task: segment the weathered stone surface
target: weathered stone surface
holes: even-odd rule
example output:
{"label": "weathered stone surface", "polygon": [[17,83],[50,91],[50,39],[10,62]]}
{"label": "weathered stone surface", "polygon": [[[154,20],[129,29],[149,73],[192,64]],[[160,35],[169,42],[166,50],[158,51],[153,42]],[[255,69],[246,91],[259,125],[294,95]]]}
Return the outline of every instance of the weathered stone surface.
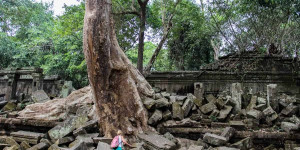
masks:
{"label": "weathered stone surface", "polygon": [[110,145],[106,143],[102,142],[98,142],[97,149],[98,150],[111,150]]}
{"label": "weathered stone surface", "polygon": [[[41,150],[46,149],[51,145],[46,144],[48,143],[41,142],[39,143],[36,145],[35,145],[28,149],[29,150]],[[50,147],[49,149],[51,150]]]}
{"label": "weathered stone surface", "polygon": [[268,85],[267,86],[267,106],[271,106],[273,109],[274,110],[277,112],[279,111],[279,99],[276,97],[278,96],[277,93],[277,84],[270,84]]}
{"label": "weathered stone surface", "polygon": [[160,93],[156,93],[154,96],[155,100],[159,100],[158,99],[164,98],[162,94]]}
{"label": "weathered stone surface", "polygon": [[211,94],[210,94],[206,96],[206,101],[207,99],[208,103],[215,103],[217,99]]}
{"label": "weathered stone surface", "polygon": [[168,102],[172,103],[176,102],[176,96],[170,96],[170,101]]}
{"label": "weathered stone surface", "polygon": [[131,145],[135,148],[131,148],[130,150],[145,150],[143,147],[144,143],[134,143]]}
{"label": "weathered stone surface", "polygon": [[261,119],[262,115],[262,112],[254,109],[251,110],[247,112],[247,117],[254,118],[255,119],[259,119],[257,120]]}
{"label": "weathered stone surface", "polygon": [[194,94],[196,98],[194,99],[194,103],[199,107],[203,106],[202,105],[204,91],[204,87],[203,83],[196,82],[195,84],[194,82]]}
{"label": "weathered stone surface", "polygon": [[176,99],[178,101],[182,101],[183,102],[186,98],[187,100],[187,96],[177,96]]}
{"label": "weathered stone surface", "polygon": [[153,89],[155,93],[160,93],[161,91],[162,90],[158,87],[154,87],[151,89]]}
{"label": "weathered stone surface", "polygon": [[188,116],[189,113],[193,106],[194,105],[193,100],[188,98],[189,99],[186,99],[182,107],[182,109],[184,112],[184,117]]}
{"label": "weathered stone surface", "polygon": [[155,107],[157,108],[168,107],[169,105],[168,99],[164,98],[161,98],[155,101]]}
{"label": "weathered stone surface", "polygon": [[204,150],[204,147],[203,146],[191,145],[188,150]]}
{"label": "weathered stone surface", "polygon": [[297,113],[299,109],[298,106],[296,106],[291,103],[292,104],[290,104],[285,108],[281,111],[281,114],[283,114],[287,116],[291,116],[296,114]]}
{"label": "weathered stone surface", "polygon": [[18,142],[26,141],[27,142],[31,144],[38,144],[39,142],[39,140],[37,139],[21,138],[22,137],[13,137],[14,140]]}
{"label": "weathered stone surface", "polygon": [[9,146],[14,146],[14,145],[18,147],[19,149],[20,146],[13,138],[9,137],[4,137],[5,143],[11,145]]}
{"label": "weathered stone surface", "polygon": [[214,118],[218,116],[219,114],[219,110],[216,109],[215,108],[209,116],[210,118],[214,117]]}
{"label": "weathered stone surface", "polygon": [[272,121],[276,120],[278,118],[278,114],[276,113],[275,113],[271,115],[266,117],[266,122],[271,125],[272,123]]}
{"label": "weathered stone surface", "polygon": [[63,125],[58,125],[53,128],[52,129],[48,131],[49,137],[53,140],[59,139],[64,137],[71,133],[76,127],[75,126],[75,121],[76,117],[70,117],[66,119],[62,124]]}
{"label": "weathered stone surface", "polygon": [[76,136],[83,134],[86,134],[87,133],[85,129],[81,127],[73,131],[73,135]]}
{"label": "weathered stone surface", "polygon": [[245,129],[246,126],[244,122],[242,121],[229,121],[229,125],[234,128],[239,129]]}
{"label": "weathered stone surface", "polygon": [[14,146],[4,148],[3,150],[19,150],[19,149],[16,145],[12,145]]}
{"label": "weathered stone surface", "polygon": [[36,90],[38,91],[34,91],[32,94],[32,96],[31,96],[33,101],[35,102],[42,103],[47,101],[50,100],[50,99],[47,94],[46,94],[44,90]]}
{"label": "weathered stone surface", "polygon": [[171,94],[166,92],[162,92],[162,94],[161,92],[162,96],[168,99],[170,99]]}
{"label": "weathered stone surface", "polygon": [[76,140],[80,141],[75,143],[76,144],[72,144],[75,145],[81,142],[82,142],[86,143],[84,144],[88,146],[93,146],[94,142],[93,138],[98,137],[99,135],[99,133],[92,133],[90,134],[86,134],[77,136],[75,142]]}
{"label": "weathered stone surface", "polygon": [[162,112],[159,110],[155,110],[155,111],[149,119],[148,122],[148,124],[152,125],[156,125],[161,119],[162,121]]}
{"label": "weathered stone surface", "polygon": [[38,140],[46,136],[44,135],[46,134],[33,132],[25,131],[16,131],[18,132],[13,132],[9,135],[16,137],[27,138],[32,139],[36,139]]}
{"label": "weathered stone surface", "polygon": [[101,142],[106,143],[110,145],[112,140],[114,140],[112,138],[102,137],[94,137],[93,139],[94,143],[98,143]]}
{"label": "weathered stone surface", "polygon": [[201,112],[205,114],[206,114],[214,110],[214,109],[218,109],[217,108],[214,103],[210,102],[211,103],[208,103],[204,105],[201,107],[200,108]]}
{"label": "weathered stone surface", "polygon": [[281,122],[281,129],[282,129],[287,132],[289,132],[293,130],[298,130],[299,126],[299,125],[293,123],[287,122]]}
{"label": "weathered stone surface", "polygon": [[22,141],[20,145],[21,149],[27,150],[28,149],[32,147],[29,145],[30,144],[25,141],[23,141],[23,143]]}
{"label": "weathered stone surface", "polygon": [[223,99],[219,98],[217,100],[216,98],[215,104],[218,108],[219,109],[223,109],[223,107],[224,107],[226,103]]}
{"label": "weathered stone surface", "polygon": [[260,104],[256,106],[253,108],[260,111],[262,111],[268,106],[265,104]]}
{"label": "weathered stone surface", "polygon": [[203,146],[204,148],[208,148],[208,144],[204,142],[201,138],[199,138],[196,143],[196,145]]}
{"label": "weathered stone surface", "polygon": [[60,145],[72,142],[73,140],[74,142],[74,138],[71,136],[67,137],[65,137],[58,139],[55,143],[56,145]]}
{"label": "weathered stone surface", "polygon": [[172,104],[172,118],[178,120],[182,120],[184,117],[184,113],[179,103],[177,102],[176,102]]}
{"label": "weathered stone surface", "polygon": [[294,115],[288,119],[293,123],[300,125],[300,120],[297,116]]}
{"label": "weathered stone surface", "polygon": [[260,104],[266,104],[267,102],[267,100],[266,99],[261,97],[257,97],[257,103]]}
{"label": "weathered stone surface", "polygon": [[203,140],[208,143],[213,145],[218,146],[224,145],[227,141],[228,140],[224,137],[209,133],[206,133],[205,135],[204,133]]}
{"label": "weathered stone surface", "polygon": [[242,92],[243,94],[241,83],[232,83],[231,90],[232,100],[235,105],[233,109],[234,114],[235,113],[238,113],[240,111],[242,107],[241,105],[242,101],[241,102],[242,96]]}
{"label": "weathered stone surface", "polygon": [[246,111],[248,111],[252,109],[254,109],[255,105],[256,107],[257,100],[257,96],[252,96],[249,104],[246,109]]}
{"label": "weathered stone surface", "polygon": [[166,133],[162,136],[173,142],[176,144],[178,143],[178,141],[173,135],[168,132]]}
{"label": "weathered stone surface", "polygon": [[138,138],[145,143],[145,145],[146,149],[155,150],[171,150],[175,148],[176,146],[176,144],[175,143],[160,135],[153,133],[149,133],[145,134],[138,134]]}
{"label": "weathered stone surface", "polygon": [[169,110],[167,110],[163,112],[162,116],[163,120],[168,120],[172,118],[172,112]]}
{"label": "weathered stone surface", "polygon": [[272,109],[273,108],[269,106],[270,107],[268,107],[262,111],[264,112],[262,113],[266,116],[269,116],[275,113],[277,113]]}
{"label": "weathered stone surface", "polygon": [[231,137],[235,134],[235,129],[232,127],[226,127],[223,131],[220,136],[222,136],[226,138],[227,140],[228,141],[229,141]]}
{"label": "weathered stone surface", "polygon": [[144,99],[143,103],[145,107],[149,110],[152,109],[155,105],[155,100],[151,99],[153,98],[148,98],[148,97]]}
{"label": "weathered stone surface", "polygon": [[12,102],[10,102],[6,103],[6,104],[2,109],[2,111],[12,111],[16,109],[17,105],[16,104]]}
{"label": "weathered stone surface", "polygon": [[220,120],[222,120],[226,119],[228,115],[231,111],[233,107],[231,106],[225,105],[223,109],[221,109],[217,118]]}
{"label": "weathered stone surface", "polygon": [[251,137],[249,137],[244,139],[243,139],[231,145],[232,147],[239,148],[241,150],[248,150],[252,148],[253,146],[252,140]]}
{"label": "weathered stone surface", "polygon": [[75,89],[72,84],[72,81],[65,81],[63,87],[62,85],[61,96],[62,98],[66,98],[69,94],[70,95],[71,92],[75,90]]}
{"label": "weathered stone surface", "polygon": [[213,149],[215,150],[240,150],[240,149],[229,147],[221,146],[223,147],[217,147]]}

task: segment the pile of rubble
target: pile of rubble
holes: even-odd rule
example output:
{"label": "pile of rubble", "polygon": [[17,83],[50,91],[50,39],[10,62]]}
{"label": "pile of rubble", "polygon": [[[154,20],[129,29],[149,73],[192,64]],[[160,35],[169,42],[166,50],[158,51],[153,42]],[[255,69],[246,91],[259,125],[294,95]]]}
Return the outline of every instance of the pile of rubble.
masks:
{"label": "pile of rubble", "polygon": [[[300,149],[300,145],[296,140],[300,138],[299,130],[300,122],[299,115],[300,101],[296,97],[287,95],[276,91],[277,86],[273,84],[267,86],[267,94],[261,93],[252,93],[251,90],[243,91],[240,83],[234,83],[231,88],[231,92],[225,91],[214,95],[204,93],[203,84],[196,83],[194,94],[179,95],[162,91],[158,88],[154,88],[155,94],[151,97],[144,98],[143,103],[149,114],[148,124],[156,129],[158,132],[150,132],[137,135],[137,142],[131,150],[202,150],[206,149],[211,150],[234,150],[239,149],[243,150],[254,149],[259,149],[272,150],[276,148],[289,150]],[[28,106],[18,113],[19,105],[12,102],[5,104],[1,111],[0,126],[4,123],[10,125],[15,131],[2,133],[3,130],[0,130],[1,135],[7,134],[4,136],[0,136],[0,149],[11,150],[25,149],[34,150],[40,150],[44,149],[53,150],[77,150],[86,149],[109,150],[110,146],[111,138],[105,138],[99,130],[99,126],[95,116],[93,116],[95,110],[92,99],[92,95],[89,87],[76,91],[66,98],[50,100],[41,92],[31,98],[38,102]],[[51,121],[44,125],[38,123],[30,122],[30,119]],[[38,132],[40,128],[38,126],[50,127],[45,130]],[[36,127],[38,128],[29,130],[25,126]],[[17,128],[17,125],[23,125],[24,129]],[[34,112],[42,112],[40,115]]]}

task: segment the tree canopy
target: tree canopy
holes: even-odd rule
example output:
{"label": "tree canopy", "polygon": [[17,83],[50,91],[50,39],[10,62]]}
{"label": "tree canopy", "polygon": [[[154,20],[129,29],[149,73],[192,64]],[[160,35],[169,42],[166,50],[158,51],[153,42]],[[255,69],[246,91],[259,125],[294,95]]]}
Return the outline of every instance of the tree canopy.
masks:
{"label": "tree canopy", "polygon": [[[143,67],[146,67],[157,48],[161,45],[154,59],[154,63],[150,69],[154,71],[197,70],[203,65],[216,61],[218,57],[229,53],[255,50],[265,54],[274,53],[288,57],[299,58],[300,48],[300,0],[214,0],[197,2],[192,0],[152,0],[147,2],[144,11],[139,0],[113,0],[112,5],[115,30],[119,44],[133,64],[138,64],[138,54],[142,29],[144,30],[143,49]],[[38,2],[31,0],[1,0],[0,5],[0,68],[33,66],[43,68],[45,74],[50,75],[58,74],[62,79],[73,81],[75,87],[79,88],[88,85],[87,70],[82,48],[83,21],[85,10],[85,2],[81,1],[80,5],[64,6],[65,12],[59,16],[54,16],[51,8],[53,4]],[[145,15],[145,19],[141,18],[142,10]],[[145,27],[141,26],[144,20]]]}

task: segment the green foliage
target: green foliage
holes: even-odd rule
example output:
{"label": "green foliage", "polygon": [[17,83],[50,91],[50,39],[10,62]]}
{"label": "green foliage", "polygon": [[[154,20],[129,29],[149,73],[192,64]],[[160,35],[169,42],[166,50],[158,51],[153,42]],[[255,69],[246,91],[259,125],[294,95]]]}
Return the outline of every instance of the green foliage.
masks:
{"label": "green foliage", "polygon": [[[167,49],[162,49],[155,62],[153,68],[153,70],[158,71],[167,71],[174,70],[174,68],[170,63],[170,62]],[[144,58],[143,60],[145,65],[147,64],[151,57],[157,46],[151,42],[145,42],[144,49]],[[132,63],[136,65],[138,56],[138,47],[131,49],[127,51],[126,52],[127,57],[132,61]]]}

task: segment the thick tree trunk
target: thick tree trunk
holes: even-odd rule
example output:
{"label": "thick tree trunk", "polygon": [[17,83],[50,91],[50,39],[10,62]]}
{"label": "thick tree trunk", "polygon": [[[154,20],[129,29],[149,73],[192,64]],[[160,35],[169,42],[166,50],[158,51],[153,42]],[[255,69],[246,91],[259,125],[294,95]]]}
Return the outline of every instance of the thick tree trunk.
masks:
{"label": "thick tree trunk", "polygon": [[83,46],[88,69],[89,80],[93,93],[99,119],[100,127],[104,134],[108,137],[115,135],[117,129],[121,129],[125,134],[135,134],[148,129],[147,120],[148,119],[147,112],[142,103],[141,98],[153,95],[153,91],[148,83],[139,71],[133,66],[119,46],[115,35],[113,21],[111,13],[111,0],[86,0],[86,9],[84,21],[83,40]]}
{"label": "thick tree trunk", "polygon": [[143,60],[144,44],[144,34],[146,27],[145,28],[146,16],[146,8],[147,2],[146,4],[142,3],[140,4],[141,10],[140,21],[139,38],[138,36],[139,41],[138,54],[137,69],[143,74]]}

